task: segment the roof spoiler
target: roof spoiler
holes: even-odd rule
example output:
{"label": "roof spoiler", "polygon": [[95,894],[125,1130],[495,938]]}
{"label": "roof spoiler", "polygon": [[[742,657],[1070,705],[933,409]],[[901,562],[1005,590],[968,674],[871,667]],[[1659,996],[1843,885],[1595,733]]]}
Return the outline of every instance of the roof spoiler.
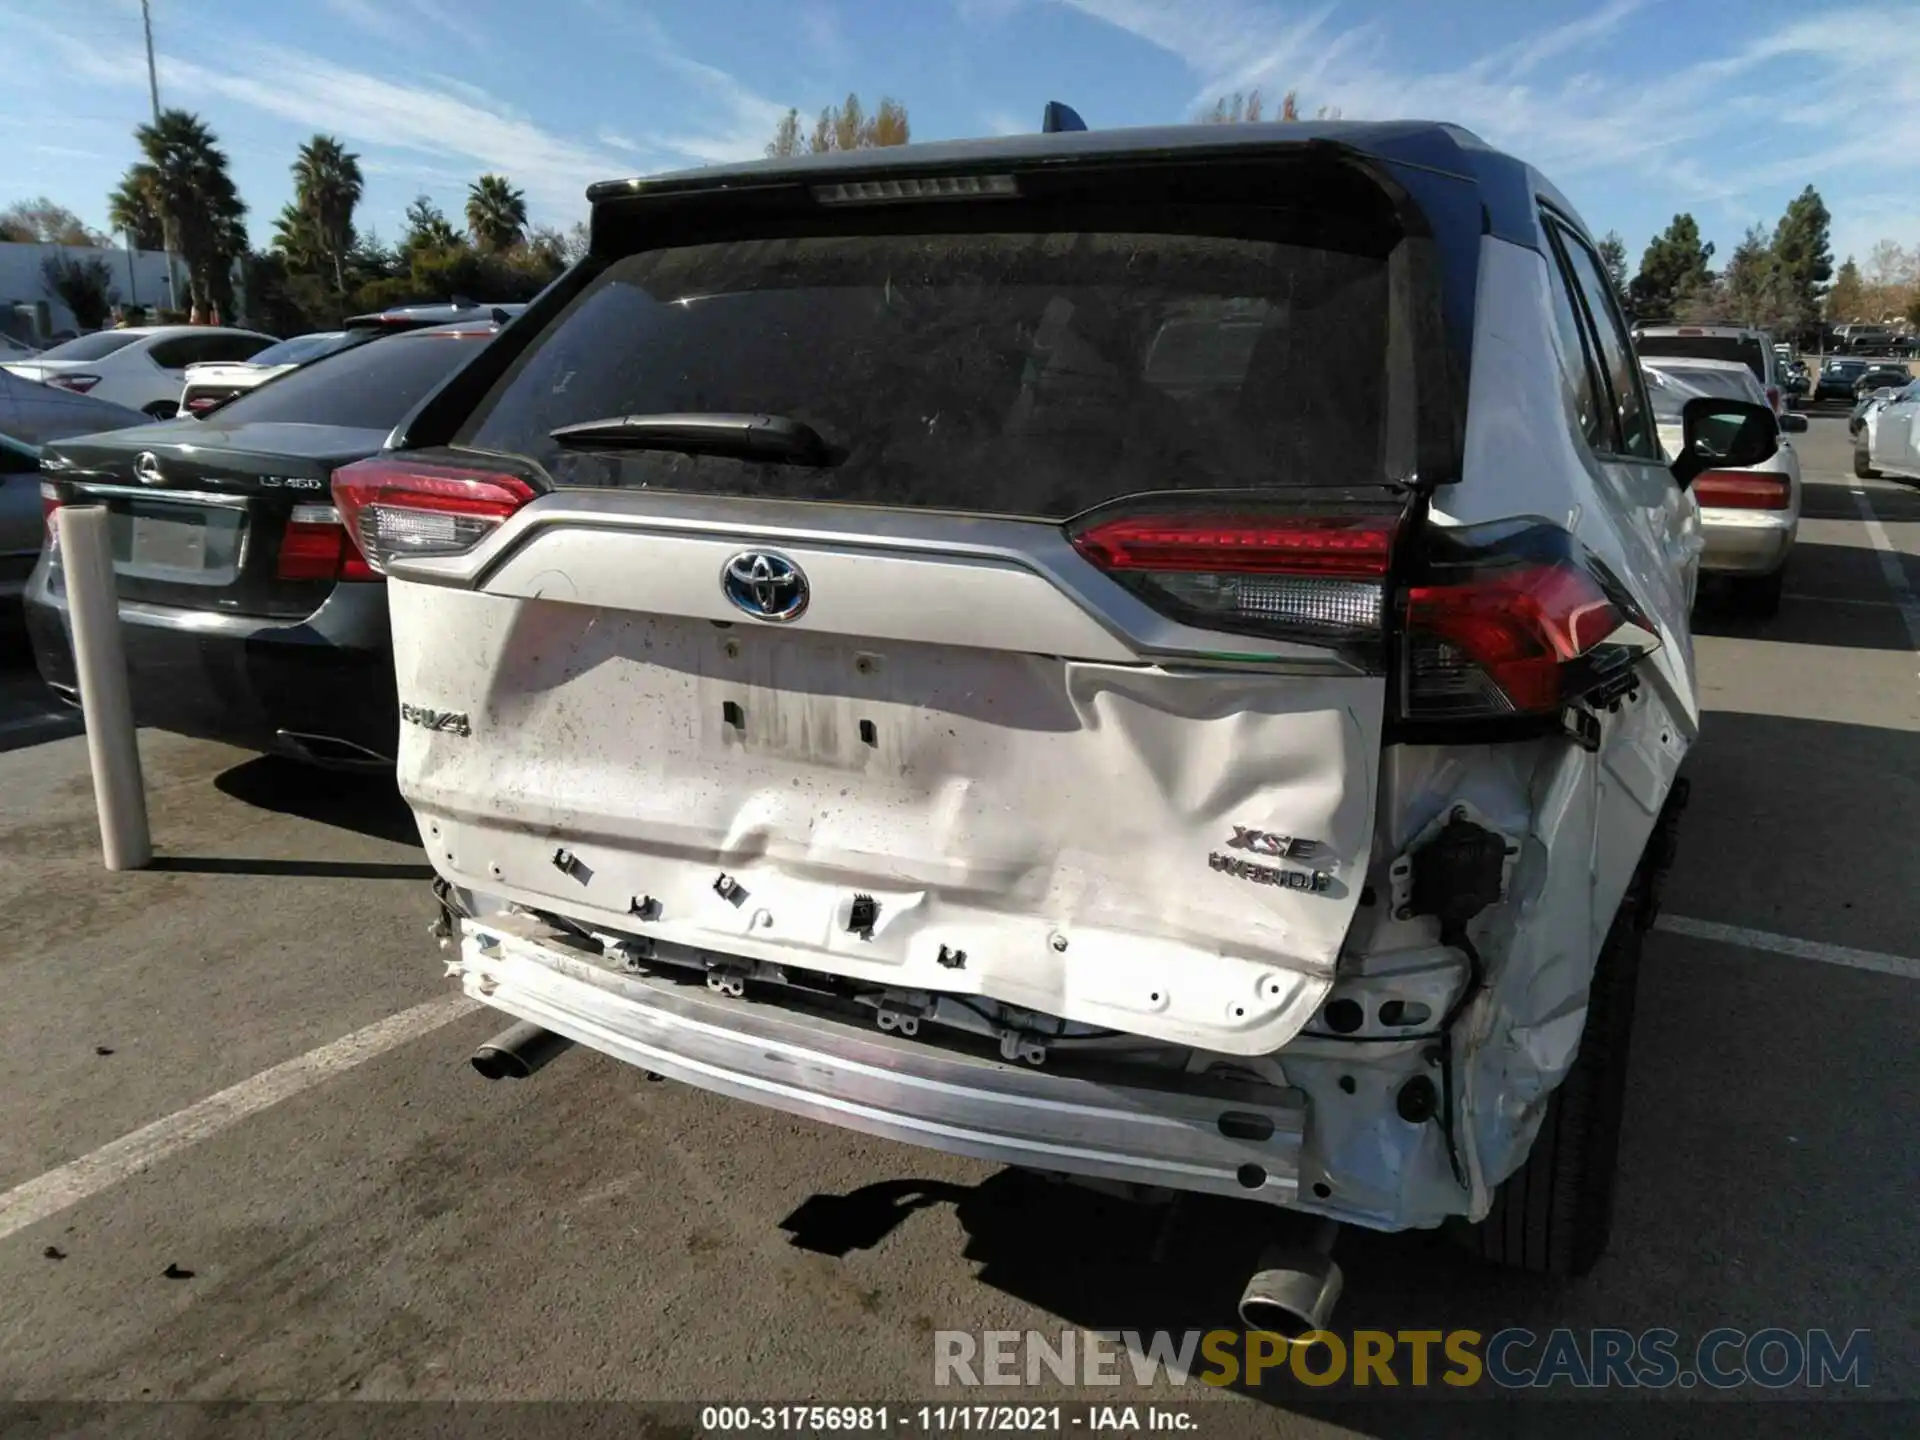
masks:
{"label": "roof spoiler", "polygon": [[1048,101],[1043,114],[1042,133],[1083,132],[1089,129],[1081,116],[1069,106],[1057,101]]}

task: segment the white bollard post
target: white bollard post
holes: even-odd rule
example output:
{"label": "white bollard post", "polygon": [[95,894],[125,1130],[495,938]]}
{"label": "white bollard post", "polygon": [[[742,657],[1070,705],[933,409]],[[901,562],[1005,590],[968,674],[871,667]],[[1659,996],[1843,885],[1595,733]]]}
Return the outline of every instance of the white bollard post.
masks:
{"label": "white bollard post", "polygon": [[56,511],[74,658],[95,791],[105,867],[112,872],[142,868],[153,858],[118,609],[107,508],[100,505],[63,506]]}

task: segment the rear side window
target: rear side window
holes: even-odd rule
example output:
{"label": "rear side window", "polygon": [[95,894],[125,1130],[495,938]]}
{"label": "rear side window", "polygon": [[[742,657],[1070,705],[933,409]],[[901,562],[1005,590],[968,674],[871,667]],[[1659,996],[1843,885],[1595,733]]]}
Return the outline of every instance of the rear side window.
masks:
{"label": "rear side window", "polygon": [[1661,452],[1645,395],[1637,359],[1613,294],[1612,284],[1598,259],[1584,241],[1567,227],[1556,224],[1554,229],[1597,340],[1602,367],[1618,424],[1620,454],[1657,461]]}
{"label": "rear side window", "polygon": [[[665,248],[627,256],[598,277],[484,397],[453,443],[532,457],[561,485],[637,487],[1064,518],[1123,494],[1193,488],[1377,484],[1387,476],[1388,407],[1413,402],[1389,377],[1389,238],[1373,256],[1267,239],[1108,230],[1031,233],[899,233],[785,236]],[[558,426],[627,414],[769,413],[801,420],[819,432],[840,458],[823,470],[662,452],[563,451],[547,437]]]}
{"label": "rear side window", "polygon": [[278,377],[220,407],[208,421],[226,425],[264,421],[302,423],[364,429],[390,430],[430,391],[475,353],[486,335],[403,334],[356,345]]}
{"label": "rear side window", "polygon": [[1562,265],[1549,253],[1548,262],[1564,404],[1570,417],[1593,449],[1603,452],[1612,448],[1611,426],[1603,401],[1605,388],[1595,367],[1594,357],[1569,287],[1570,283]]}

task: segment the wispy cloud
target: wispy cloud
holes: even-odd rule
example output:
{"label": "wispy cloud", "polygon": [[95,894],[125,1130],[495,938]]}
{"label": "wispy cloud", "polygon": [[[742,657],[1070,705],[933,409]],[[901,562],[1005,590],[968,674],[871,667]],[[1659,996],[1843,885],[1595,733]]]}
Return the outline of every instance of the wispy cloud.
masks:
{"label": "wispy cloud", "polygon": [[1037,128],[1037,121],[1031,118],[1025,119],[1005,109],[985,112],[980,118],[985,133],[997,136],[1007,136],[1028,133]]}
{"label": "wispy cloud", "polygon": [[599,143],[610,148],[635,153],[641,152],[643,148],[638,140],[604,127],[597,132],[596,138]]}
{"label": "wispy cloud", "polygon": [[628,10],[616,0],[579,0],[609,35],[626,38],[637,50],[685,83],[705,103],[688,108],[707,123],[646,132],[643,147],[665,157],[707,163],[720,163],[760,157],[789,104],[766,97],[728,71],[691,56],[652,15]]}
{"label": "wispy cloud", "polygon": [[799,7],[797,16],[803,40],[814,60],[836,72],[845,72],[852,64],[853,52],[838,11],[826,0],[808,0]]}
{"label": "wispy cloud", "polygon": [[442,44],[449,36],[477,49],[483,47],[482,30],[469,18],[463,19],[439,0],[321,0],[326,8],[343,21],[372,36],[394,43],[421,46]]}
{"label": "wispy cloud", "polygon": [[[1712,59],[1676,59],[1664,73],[1627,82],[1585,63],[1645,7],[1645,0],[1612,0],[1586,16],[1519,34],[1511,43],[1461,68],[1423,72],[1405,62],[1406,46],[1374,20],[1334,25],[1347,12],[1330,5],[1308,11],[1250,0],[1054,0],[1135,36],[1180,59],[1200,82],[1195,101],[1260,85],[1271,91],[1299,88],[1305,103],[1337,105],[1349,118],[1422,118],[1454,120],[1562,175],[1609,171],[1653,179],[1679,197],[1720,207],[1728,220],[1754,218],[1752,198],[1799,177],[1818,178],[1920,152],[1920,7],[1852,9],[1787,21],[1771,30],[1749,27]],[[1768,91],[1767,119],[1804,104],[1804,124],[1769,124],[1777,150],[1764,164],[1718,165],[1704,157],[1755,125],[1755,109],[1738,103],[1740,84],[1753,85],[1764,72]],[[1875,55],[1873,86],[1849,85],[1863,55]]]}
{"label": "wispy cloud", "polygon": [[[393,160],[396,151],[467,163],[475,171],[500,171],[525,190],[536,207],[577,213],[587,184],[631,170],[631,165],[601,148],[556,135],[463,85],[458,91],[417,80],[402,81],[344,66],[286,47],[231,38],[219,49],[223,64],[204,63],[164,51],[157,57],[163,89],[189,105],[216,96],[306,128],[331,133],[368,148],[370,165]],[[43,55],[56,57],[76,79],[102,85],[144,88],[147,74],[140,50],[101,45],[96,37],[82,39],[37,19],[15,15],[9,21],[35,33]]]}

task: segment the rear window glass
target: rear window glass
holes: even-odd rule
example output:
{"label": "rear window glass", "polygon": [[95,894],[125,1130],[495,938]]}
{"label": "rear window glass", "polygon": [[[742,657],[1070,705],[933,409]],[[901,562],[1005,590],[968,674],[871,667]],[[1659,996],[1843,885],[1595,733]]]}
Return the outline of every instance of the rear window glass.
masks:
{"label": "rear window glass", "polygon": [[1648,372],[1663,375],[1698,394],[1765,404],[1765,395],[1750,377],[1734,371],[1678,366],[1661,366]]}
{"label": "rear window glass", "polygon": [[[1387,467],[1389,260],[1263,239],[1186,234],[1057,231],[1048,233],[872,234],[762,238],[650,250],[615,262],[493,387],[453,443],[532,457],[561,485],[637,487],[1064,518],[1121,494],[1173,489],[1380,483]],[[627,414],[768,413],[800,420],[816,429],[840,457],[826,469],[657,452],[564,451],[547,437],[558,426]]]}
{"label": "rear window glass", "polygon": [[103,331],[70,340],[44,351],[35,359],[87,361],[101,359],[146,337],[137,333]]}
{"label": "rear window glass", "polygon": [[446,377],[474,355],[486,336],[403,334],[366,342],[286,373],[220,407],[214,414],[221,425],[264,421],[302,423],[364,429],[389,430]]}
{"label": "rear window glass", "polygon": [[1766,352],[1758,340],[1750,338],[1699,336],[1662,336],[1641,337],[1636,347],[1640,355],[1652,357],[1677,357],[1734,361],[1744,363],[1764,385],[1766,376]]}
{"label": "rear window glass", "polygon": [[307,363],[357,342],[360,337],[341,332],[322,332],[287,339],[261,350],[251,357],[252,363],[264,366]]}

